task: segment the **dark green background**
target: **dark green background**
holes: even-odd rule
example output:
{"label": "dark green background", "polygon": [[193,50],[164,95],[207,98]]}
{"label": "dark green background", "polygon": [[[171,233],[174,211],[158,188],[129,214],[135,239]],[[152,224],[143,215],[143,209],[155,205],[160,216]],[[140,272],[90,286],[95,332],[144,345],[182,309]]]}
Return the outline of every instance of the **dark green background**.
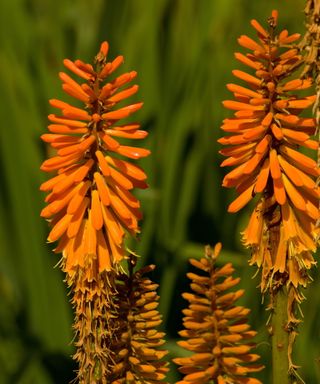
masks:
{"label": "dark green background", "polygon": [[[270,347],[264,325],[267,319],[257,287],[258,280],[251,278],[256,269],[247,266],[248,253],[241,245],[239,233],[248,220],[249,209],[232,215],[225,212],[235,192],[220,188],[224,172],[218,167],[221,160],[216,141],[221,134],[219,127],[227,112],[222,109],[221,101],[230,97],[225,87],[226,83],[234,81],[230,70],[242,67],[234,60],[233,51],[238,50],[236,38],[243,33],[254,34],[248,23],[252,17],[264,22],[274,7],[280,10],[280,25],[294,32],[303,31],[303,0],[280,1],[226,0],[55,0],[0,0],[0,60],[1,164],[0,347],[0,384],[62,384],[73,378],[72,345],[72,315],[61,271],[53,268],[60,258],[51,252],[52,245],[46,245],[47,225],[39,216],[44,197],[39,191],[39,184],[47,177],[38,170],[47,153],[38,136],[46,131],[49,98],[63,97],[58,76],[64,58],[91,60],[98,50],[101,41],[108,40],[111,46],[111,58],[123,53],[126,60],[122,70],[138,70],[139,99],[144,101],[144,108],[136,117],[150,133],[144,145],[152,150],[152,155],[143,162],[149,176],[150,189],[136,193],[141,200],[145,216],[140,241],[129,245],[141,255],[141,263],[154,262],[159,267],[152,277],[160,284],[161,308],[171,356],[182,353],[176,345],[177,331],[181,326],[182,291],[188,288],[184,275],[188,268],[187,258],[201,256],[204,244],[222,241],[225,247],[220,262],[232,260],[247,292],[242,302],[252,309],[249,321],[259,332],[259,351],[267,367],[258,377],[266,384],[270,383]],[[302,306],[305,319],[298,341],[295,356],[297,363],[303,366],[302,375],[308,384],[320,383],[319,356],[320,280],[314,272],[315,282],[305,294],[308,300]],[[169,380],[173,384],[178,377],[173,368]]]}

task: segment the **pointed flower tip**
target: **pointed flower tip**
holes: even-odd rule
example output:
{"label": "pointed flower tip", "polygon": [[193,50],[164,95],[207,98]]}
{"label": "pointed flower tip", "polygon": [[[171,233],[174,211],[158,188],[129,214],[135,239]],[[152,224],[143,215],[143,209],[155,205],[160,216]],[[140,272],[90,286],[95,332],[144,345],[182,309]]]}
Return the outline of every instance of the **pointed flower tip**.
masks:
{"label": "pointed flower tip", "polygon": [[107,41],[103,41],[105,42],[102,42],[100,48],[100,52],[104,55],[102,56],[106,57],[109,49],[109,45]]}
{"label": "pointed flower tip", "polygon": [[222,244],[223,243],[219,242],[215,245],[214,249],[214,253],[215,257],[219,257],[218,256],[220,253],[222,248]]}

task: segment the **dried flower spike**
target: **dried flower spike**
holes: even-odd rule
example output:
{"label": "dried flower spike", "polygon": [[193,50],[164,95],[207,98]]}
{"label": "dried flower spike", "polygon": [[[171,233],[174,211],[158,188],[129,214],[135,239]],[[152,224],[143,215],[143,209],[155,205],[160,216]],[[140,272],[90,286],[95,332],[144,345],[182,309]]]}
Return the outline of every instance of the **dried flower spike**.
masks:
{"label": "dried flower spike", "polygon": [[146,266],[133,274],[133,265],[131,262],[130,267],[129,276],[123,273],[119,274],[116,286],[117,290],[116,302],[118,309],[115,318],[117,324],[117,330],[113,339],[113,343],[111,347],[113,351],[113,364],[111,364],[111,372],[108,378],[108,383],[116,384],[137,383],[151,384],[160,382],[164,382],[165,377],[168,370],[167,363],[161,360],[168,352],[158,348],[164,344],[163,338],[165,334],[156,329],[161,323],[161,316],[157,309],[159,297],[156,292],[157,285],[143,275],[155,269],[154,265]]}
{"label": "dried flower spike", "polygon": [[251,364],[258,360],[261,356],[251,353],[255,343],[249,342],[257,333],[251,330],[246,317],[251,310],[236,305],[236,301],[245,293],[242,289],[235,292],[228,292],[229,289],[237,285],[241,279],[231,277],[234,270],[231,264],[229,263],[220,268],[216,268],[216,261],[222,245],[218,242],[213,251],[207,246],[205,257],[200,260],[191,259],[190,263],[199,270],[200,274],[190,273],[186,274],[191,280],[191,288],[194,293],[184,293],[183,297],[190,303],[188,309],[183,310],[184,315],[183,322],[185,329],[179,334],[187,340],[177,342],[180,346],[194,353],[189,357],[175,358],[174,362],[180,366],[179,371],[184,374],[184,379],[176,384],[206,384],[210,382],[221,384],[262,384],[258,379],[247,377],[252,373],[262,370],[264,366],[257,364]]}
{"label": "dried flower spike", "polygon": [[77,378],[73,381],[80,384],[106,384],[110,382],[107,379],[113,359],[112,341],[118,326],[114,319],[117,313],[117,308],[114,302],[113,297],[117,294],[113,281],[114,277],[112,272],[102,272],[92,279],[88,278],[86,272],[95,269],[95,265],[87,265],[85,269],[78,267],[72,278],[66,279],[70,286],[72,294],[72,304],[74,308],[75,318],[73,327],[75,335],[74,342],[76,349],[73,359],[78,362]]}
{"label": "dried flower spike", "polygon": [[271,286],[276,279],[279,286],[288,282],[296,288],[300,285],[306,285],[309,279],[307,272],[314,263],[312,253],[317,249],[315,240],[317,233],[315,224],[319,214],[318,206],[320,191],[316,185],[315,180],[319,173],[316,162],[306,155],[297,151],[300,146],[314,151],[318,149],[319,143],[310,137],[315,133],[316,119],[299,116],[303,111],[313,105],[316,99],[315,95],[298,98],[295,92],[312,87],[311,78],[299,79],[290,78],[303,61],[294,43],[299,39],[300,34],[289,35],[287,30],[283,30],[277,35],[275,31],[278,16],[277,12],[273,10],[267,30],[255,20],[250,21],[258,36],[257,41],[243,35],[238,40],[240,45],[250,51],[246,54],[236,53],[236,58],[256,73],[252,75],[237,69],[233,71],[234,76],[243,81],[246,85],[228,84],[227,88],[234,93],[235,100],[228,100],[223,103],[225,107],[235,111],[234,117],[225,119],[222,129],[229,134],[218,141],[229,147],[219,152],[227,158],[220,166],[236,166],[233,170],[226,175],[223,181],[224,187],[235,187],[239,196],[229,205],[228,212],[237,212],[247,204],[256,194],[260,197],[247,227],[243,233],[243,241],[245,245],[251,247],[253,252],[251,262],[263,268],[261,287],[263,292]]}
{"label": "dried flower spike", "polygon": [[139,129],[139,124],[133,123],[119,124],[119,120],[126,118],[141,108],[143,103],[137,103],[119,108],[117,104],[137,92],[138,85],[127,86],[137,75],[136,71],[128,72],[104,82],[123,62],[123,57],[119,56],[111,62],[107,62],[108,42],[103,42],[93,65],[78,60],[72,61],[68,59],[63,60],[65,67],[84,82],[78,83],[63,71],[59,74],[64,92],[85,104],[81,109],[66,102],[54,99],[50,100],[50,104],[59,110],[59,114],[49,114],[49,120],[53,123],[48,126],[50,133],[42,135],[42,140],[48,143],[57,152],[55,156],[43,162],[41,169],[46,172],[54,172],[58,174],[41,185],[41,190],[49,193],[46,198],[47,206],[41,211],[41,216],[50,220],[52,228],[48,238],[50,242],[60,240],[55,252],[63,252],[63,268],[69,275],[78,266],[84,266],[86,254],[98,259],[98,272],[108,271],[124,257],[123,240],[125,232],[135,234],[139,231],[138,221],[141,217],[140,204],[130,191],[135,187],[146,188],[146,175],[141,168],[121,158],[139,159],[149,154],[149,150],[120,144],[119,139],[144,139],[148,133]]}

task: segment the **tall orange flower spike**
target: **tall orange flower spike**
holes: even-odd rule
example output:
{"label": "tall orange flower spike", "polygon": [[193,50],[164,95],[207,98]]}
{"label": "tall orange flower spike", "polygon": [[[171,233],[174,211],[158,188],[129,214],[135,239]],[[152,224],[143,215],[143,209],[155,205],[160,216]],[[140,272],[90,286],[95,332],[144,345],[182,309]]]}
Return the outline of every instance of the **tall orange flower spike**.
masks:
{"label": "tall orange flower spike", "polygon": [[119,124],[119,120],[126,118],[141,108],[143,103],[137,103],[118,108],[118,103],[137,93],[138,85],[127,86],[138,74],[134,71],[125,73],[108,81],[105,80],[123,63],[122,55],[107,63],[108,43],[103,41],[94,66],[79,60],[64,59],[65,67],[84,82],[80,84],[63,71],[59,74],[64,92],[85,104],[83,108],[79,108],[63,101],[52,99],[50,104],[59,110],[59,114],[49,114],[49,120],[53,123],[48,126],[50,133],[42,134],[42,140],[50,144],[56,152],[55,156],[43,162],[41,169],[46,172],[56,172],[55,176],[41,185],[41,190],[49,193],[46,198],[47,206],[41,211],[41,216],[50,220],[52,228],[48,238],[50,242],[60,240],[55,252],[63,252],[64,268],[67,273],[71,273],[77,266],[84,267],[86,254],[96,255],[99,272],[109,270],[124,257],[123,242],[125,232],[136,234],[139,230],[137,221],[141,218],[140,203],[131,193],[132,188],[146,188],[146,175],[142,169],[122,158],[138,159],[149,155],[149,150],[120,144],[119,139],[144,139],[148,133],[139,129],[139,124],[133,123]]}
{"label": "tall orange flower spike", "polygon": [[181,366],[178,370],[185,375],[183,379],[176,384],[205,384],[209,383],[226,384],[261,384],[260,380],[247,376],[252,373],[262,370],[263,366],[259,364],[251,364],[258,360],[260,356],[251,352],[255,345],[249,341],[256,335],[255,331],[251,330],[246,318],[250,310],[236,304],[236,302],[244,293],[242,289],[229,293],[229,289],[237,285],[241,279],[232,277],[234,270],[230,262],[220,268],[216,267],[216,261],[222,245],[218,242],[213,251],[207,246],[206,255],[200,260],[191,259],[190,263],[199,270],[200,274],[188,273],[187,275],[191,280],[191,288],[194,293],[184,293],[183,297],[190,303],[188,309],[183,310],[184,315],[183,322],[185,329],[178,333],[186,340],[177,342],[181,347],[192,352],[191,356],[173,359],[175,363]]}
{"label": "tall orange flower spike", "polygon": [[316,99],[315,95],[298,98],[296,91],[308,89],[312,84],[312,79],[292,79],[292,75],[303,61],[294,43],[299,39],[300,34],[289,35],[287,29],[275,34],[278,14],[274,10],[268,21],[269,26],[267,30],[255,20],[250,21],[258,36],[256,41],[246,36],[242,36],[237,40],[241,46],[249,50],[248,54],[236,53],[235,58],[248,67],[254,74],[249,74],[241,70],[234,70],[232,74],[246,85],[228,84],[227,88],[234,94],[235,99],[222,102],[225,107],[235,111],[234,117],[225,119],[221,128],[229,134],[217,141],[229,147],[219,152],[227,158],[220,166],[236,166],[233,170],[226,175],[223,181],[225,187],[235,187],[239,196],[229,205],[228,212],[237,212],[258,194],[258,202],[247,227],[243,233],[244,244],[251,247],[253,252],[251,262],[263,268],[262,290],[267,289],[277,274],[282,283],[291,282],[295,288],[308,282],[307,270],[315,263],[311,253],[316,251],[316,232],[315,223],[319,215],[318,203],[320,194],[314,179],[320,174],[316,162],[308,156],[298,151],[299,146],[316,152],[320,143],[310,137],[315,133],[316,121],[312,118],[299,116],[303,111],[313,105]]}

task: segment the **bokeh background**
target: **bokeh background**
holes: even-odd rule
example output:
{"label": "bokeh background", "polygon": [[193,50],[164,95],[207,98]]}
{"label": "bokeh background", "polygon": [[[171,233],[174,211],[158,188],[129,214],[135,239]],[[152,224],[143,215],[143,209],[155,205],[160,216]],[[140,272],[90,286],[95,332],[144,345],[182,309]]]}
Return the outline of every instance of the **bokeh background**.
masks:
{"label": "bokeh background", "polygon": [[[265,327],[268,316],[263,307],[254,268],[248,266],[248,251],[242,247],[239,233],[248,219],[248,208],[234,215],[225,212],[235,192],[221,189],[223,171],[219,167],[221,159],[218,153],[221,120],[229,113],[221,108],[221,101],[229,97],[224,84],[234,81],[230,70],[242,67],[234,59],[233,52],[238,49],[236,39],[241,34],[254,35],[248,20],[255,18],[264,22],[274,7],[280,10],[280,26],[294,32],[302,32],[304,27],[303,0],[89,0],[0,0],[0,52],[1,184],[0,227],[0,384],[63,384],[72,379],[76,368],[72,360],[72,314],[63,275],[55,265],[60,258],[51,251],[52,245],[46,243],[47,225],[39,216],[44,197],[38,188],[45,177],[38,168],[48,152],[38,137],[46,131],[49,98],[63,98],[58,75],[64,58],[91,60],[98,50],[101,41],[108,40],[111,46],[110,58],[122,53],[126,59],[122,70],[138,70],[139,99],[144,101],[144,108],[136,117],[150,133],[144,145],[152,150],[152,155],[141,163],[148,171],[150,188],[137,194],[142,202],[144,217],[139,241],[129,245],[141,256],[140,263],[156,263],[157,268],[152,277],[160,284],[161,310],[171,358],[184,353],[176,346],[177,332],[181,327],[182,292],[189,288],[185,274],[188,268],[187,258],[201,256],[205,245],[222,241],[224,246],[220,262],[232,261],[247,293],[241,302],[251,308],[250,322],[259,332],[258,349],[267,368],[257,376],[265,383],[270,383],[270,346]],[[320,272],[314,271],[314,284],[305,293],[307,300],[302,306],[305,317],[295,350],[295,360],[302,366],[301,373],[307,384],[320,383]],[[174,366],[167,381],[174,383],[179,377]]]}

